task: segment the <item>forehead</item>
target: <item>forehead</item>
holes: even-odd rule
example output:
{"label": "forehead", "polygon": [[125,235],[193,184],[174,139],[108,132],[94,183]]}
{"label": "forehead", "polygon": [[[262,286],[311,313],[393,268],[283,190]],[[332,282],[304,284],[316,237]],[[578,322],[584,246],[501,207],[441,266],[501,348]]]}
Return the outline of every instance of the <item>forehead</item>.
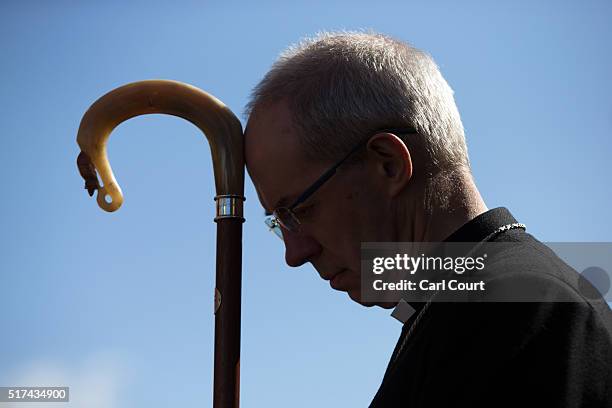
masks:
{"label": "forehead", "polygon": [[318,167],[303,158],[302,148],[299,142],[298,135],[292,123],[290,110],[284,102],[274,104],[256,108],[252,113],[248,121],[245,133],[245,159],[248,172],[257,190],[262,205],[268,210],[273,209],[281,198],[295,198],[307,187]]}

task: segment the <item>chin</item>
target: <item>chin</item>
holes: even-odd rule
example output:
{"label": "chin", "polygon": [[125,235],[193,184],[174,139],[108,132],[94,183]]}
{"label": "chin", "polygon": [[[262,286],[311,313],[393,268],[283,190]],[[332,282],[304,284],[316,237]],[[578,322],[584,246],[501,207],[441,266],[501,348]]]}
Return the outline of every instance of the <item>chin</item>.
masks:
{"label": "chin", "polygon": [[365,307],[371,307],[378,306],[385,309],[390,309],[395,307],[397,303],[389,302],[370,302],[362,301],[360,294],[358,289],[356,293],[350,290],[347,293],[350,299],[359,304]]}
{"label": "chin", "polygon": [[385,309],[394,309],[397,304],[397,302],[382,302],[375,304],[378,306]]}

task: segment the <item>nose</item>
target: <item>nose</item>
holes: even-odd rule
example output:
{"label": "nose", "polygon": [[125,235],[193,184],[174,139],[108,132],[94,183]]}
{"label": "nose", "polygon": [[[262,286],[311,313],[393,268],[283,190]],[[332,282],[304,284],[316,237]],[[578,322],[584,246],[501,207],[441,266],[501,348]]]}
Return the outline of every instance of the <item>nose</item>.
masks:
{"label": "nose", "polygon": [[307,262],[320,253],[322,248],[316,240],[309,236],[288,231],[283,228],[282,230],[285,247],[285,256],[286,262],[289,266],[294,267],[300,266]]}

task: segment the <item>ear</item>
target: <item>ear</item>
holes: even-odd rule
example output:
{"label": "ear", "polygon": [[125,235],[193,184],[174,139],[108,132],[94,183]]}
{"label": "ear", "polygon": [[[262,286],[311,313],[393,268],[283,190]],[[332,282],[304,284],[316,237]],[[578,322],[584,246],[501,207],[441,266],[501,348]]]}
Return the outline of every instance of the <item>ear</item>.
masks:
{"label": "ear", "polygon": [[412,177],[413,167],[410,153],[403,141],[393,134],[389,133],[378,133],[371,138],[367,144],[368,154],[368,161],[374,168],[375,173],[384,187],[389,193],[391,197],[398,195],[406,186]]}

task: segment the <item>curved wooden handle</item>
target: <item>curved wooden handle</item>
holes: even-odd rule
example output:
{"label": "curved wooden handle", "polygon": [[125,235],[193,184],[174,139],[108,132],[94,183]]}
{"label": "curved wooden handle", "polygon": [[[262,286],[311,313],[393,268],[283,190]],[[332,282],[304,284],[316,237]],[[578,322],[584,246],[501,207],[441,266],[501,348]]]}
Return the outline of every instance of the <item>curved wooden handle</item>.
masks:
{"label": "curved wooden handle", "polygon": [[[120,187],[115,178],[107,156],[106,144],[113,129],[124,121],[136,116],[157,113],[169,114],[186,119],[202,130],[208,139],[211,149],[217,195],[230,195],[243,196],[244,188],[244,168],[242,128],[238,119],[223,103],[213,96],[193,86],[181,82],[166,80],[147,80],[124,85],[102,96],[91,106],[82,118],[78,133],[77,140],[82,152],[77,161],[80,172],[86,182],[86,187],[91,196],[94,190],[98,190],[97,202],[101,208],[109,212],[117,210],[123,202],[123,195]],[[96,176],[96,170],[102,181],[101,186]]]}

